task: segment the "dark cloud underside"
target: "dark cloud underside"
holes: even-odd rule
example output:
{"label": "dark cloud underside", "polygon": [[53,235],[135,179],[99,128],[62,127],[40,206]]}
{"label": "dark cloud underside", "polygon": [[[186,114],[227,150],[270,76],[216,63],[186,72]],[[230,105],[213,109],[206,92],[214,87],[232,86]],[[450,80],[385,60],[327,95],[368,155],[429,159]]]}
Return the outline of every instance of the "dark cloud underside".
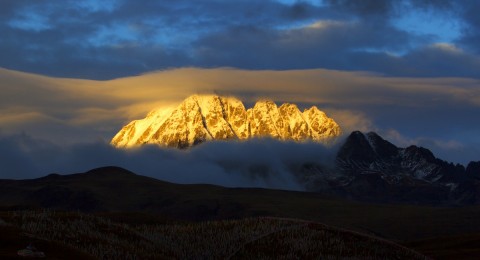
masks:
{"label": "dark cloud underside", "polygon": [[[443,76],[480,77],[479,55],[480,23],[479,18],[480,4],[474,0],[456,1],[443,0],[433,1],[399,1],[377,0],[360,1],[346,0],[300,1],[287,4],[279,1],[147,1],[120,0],[98,1],[59,1],[5,0],[0,3],[0,46],[1,54],[0,67],[57,76],[99,79],[107,79],[138,74],[154,70],[188,66],[211,67],[235,67],[247,69],[292,69],[315,68],[372,71],[394,76]],[[446,42],[451,48],[438,48],[443,32],[432,21],[440,20],[457,24],[454,34],[459,35]],[[412,13],[417,15],[412,16],[422,30],[398,22]],[[452,48],[456,48],[458,52],[452,53]],[[421,15],[429,15],[425,20]]]}

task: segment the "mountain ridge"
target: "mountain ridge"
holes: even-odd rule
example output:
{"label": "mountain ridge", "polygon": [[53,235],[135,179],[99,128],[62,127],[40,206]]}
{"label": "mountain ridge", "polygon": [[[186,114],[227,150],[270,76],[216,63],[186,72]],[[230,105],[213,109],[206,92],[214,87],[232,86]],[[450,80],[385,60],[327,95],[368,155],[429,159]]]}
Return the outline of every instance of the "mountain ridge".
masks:
{"label": "mountain ridge", "polygon": [[282,140],[292,140],[296,141],[311,140],[321,142],[340,135],[341,130],[338,124],[315,106],[301,112],[295,104],[287,103],[277,106],[272,100],[262,99],[256,102],[253,107],[246,109],[243,103],[235,97],[226,97],[214,95],[192,95],[186,99],[174,109],[160,109],[152,110],[144,119],[132,121],[121,129],[112,139],[111,144],[117,147],[131,147],[146,144],[155,144],[172,147],[185,148],[210,140],[218,140],[235,139],[242,140],[254,137],[270,137]]}
{"label": "mountain ridge", "polygon": [[[373,132],[365,134],[355,130],[346,139],[337,154],[334,167],[329,169],[317,166],[316,173],[310,183],[306,183],[307,190],[314,191],[326,191],[335,195],[369,201],[424,204],[451,205],[480,204],[480,183],[477,178],[480,174],[479,162],[470,162],[467,167],[468,171],[462,164],[454,164],[435,157],[431,151],[425,148],[412,145],[405,148],[399,148]],[[326,185],[315,187],[315,183],[329,183]]]}

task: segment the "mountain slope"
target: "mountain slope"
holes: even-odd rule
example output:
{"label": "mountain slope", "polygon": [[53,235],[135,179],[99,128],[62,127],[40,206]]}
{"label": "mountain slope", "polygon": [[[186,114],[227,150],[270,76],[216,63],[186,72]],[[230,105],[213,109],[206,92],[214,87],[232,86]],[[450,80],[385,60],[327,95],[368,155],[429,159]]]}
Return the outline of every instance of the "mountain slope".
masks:
{"label": "mountain slope", "polygon": [[[49,259],[65,259],[65,254],[70,259],[331,259],[346,258],[369,259],[419,259],[424,260],[425,256],[391,241],[314,222],[295,219],[264,217],[191,223],[180,222],[166,223],[149,214],[134,214],[135,218],[118,218],[111,214],[86,214],[78,212],[63,212],[44,210],[37,211],[0,212],[0,219],[4,219],[5,226],[0,224],[0,259],[17,259],[16,250],[34,242]],[[123,212],[126,216],[132,214]]]}
{"label": "mountain slope", "polygon": [[360,231],[392,239],[418,239],[442,235],[451,235],[469,232],[480,232],[480,207],[440,207],[376,204],[343,200],[317,193],[259,189],[227,188],[210,185],[179,185],[137,175],[118,167],[105,167],[78,174],[66,175],[49,175],[43,178],[27,180],[0,180],[0,209],[6,210],[40,208],[89,212],[140,212],[152,214],[164,218],[171,218],[177,220],[208,220],[227,219],[260,216],[272,216],[302,219],[316,221],[331,225]]}
{"label": "mountain slope", "polygon": [[300,141],[304,140],[323,141],[340,135],[340,128],[336,122],[315,106],[306,110],[302,113],[295,104],[284,103],[279,107],[271,100],[260,100],[252,108],[246,109],[241,101],[232,97],[224,97],[213,95],[193,95],[184,100],[176,109],[170,110],[157,109],[149,113],[145,119],[132,121],[120,130],[111,141],[112,145],[119,147],[130,147],[147,143],[183,148],[209,140],[244,139],[255,137],[270,137],[279,139]]}

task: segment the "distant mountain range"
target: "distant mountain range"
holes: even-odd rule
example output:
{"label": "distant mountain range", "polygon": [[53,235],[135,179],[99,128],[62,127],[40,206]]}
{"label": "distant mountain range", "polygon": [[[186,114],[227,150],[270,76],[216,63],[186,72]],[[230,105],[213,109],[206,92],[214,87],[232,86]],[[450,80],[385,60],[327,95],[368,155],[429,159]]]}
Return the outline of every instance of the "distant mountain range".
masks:
{"label": "distant mountain range", "polygon": [[333,137],[339,136],[341,132],[339,125],[331,118],[314,106],[301,112],[295,104],[285,103],[279,107],[271,100],[259,100],[252,108],[246,109],[243,103],[236,98],[213,95],[194,95],[187,98],[176,109],[157,109],[150,112],[145,119],[132,121],[121,129],[110,142],[117,147],[130,147],[148,143],[174,147],[185,148],[209,140],[244,139],[255,137],[268,137],[285,140],[303,141],[301,140],[325,141]]}

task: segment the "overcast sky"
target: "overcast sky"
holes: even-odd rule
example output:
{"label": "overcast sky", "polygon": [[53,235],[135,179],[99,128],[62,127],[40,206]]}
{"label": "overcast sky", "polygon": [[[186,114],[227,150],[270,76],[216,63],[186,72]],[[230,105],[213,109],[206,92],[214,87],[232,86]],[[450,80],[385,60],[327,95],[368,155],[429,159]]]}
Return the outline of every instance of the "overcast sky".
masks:
{"label": "overcast sky", "polygon": [[28,0],[1,0],[0,5],[0,47],[1,53],[0,66],[11,69],[63,77],[98,79],[112,79],[160,69],[189,66],[208,67],[233,67],[247,69],[283,69],[324,68],[328,69],[372,71],[388,75],[403,76],[444,76],[480,77],[480,2],[475,0],[424,0],[420,1],[382,0],[315,0],[311,1],[275,0],[242,0],[232,1],[210,0],[182,0],[170,1],[148,0],[137,1],[131,0],[52,0],[48,1]]}
{"label": "overcast sky", "polygon": [[426,146],[445,159],[464,163],[470,160],[480,160],[480,17],[480,1],[472,0],[453,1],[445,0],[402,1],[398,0],[333,0],[303,1],[287,0],[199,1],[117,0],[53,0],[49,1],[27,0],[1,0],[0,5],[0,135],[25,133],[31,136],[63,143],[110,139],[121,126],[130,120],[140,118],[156,106],[176,104],[191,94],[213,92],[237,95],[246,102],[252,102],[259,97],[270,97],[279,103],[287,101],[306,106],[317,105],[340,123],[346,132],[357,129],[377,131],[398,145],[416,144]]}

